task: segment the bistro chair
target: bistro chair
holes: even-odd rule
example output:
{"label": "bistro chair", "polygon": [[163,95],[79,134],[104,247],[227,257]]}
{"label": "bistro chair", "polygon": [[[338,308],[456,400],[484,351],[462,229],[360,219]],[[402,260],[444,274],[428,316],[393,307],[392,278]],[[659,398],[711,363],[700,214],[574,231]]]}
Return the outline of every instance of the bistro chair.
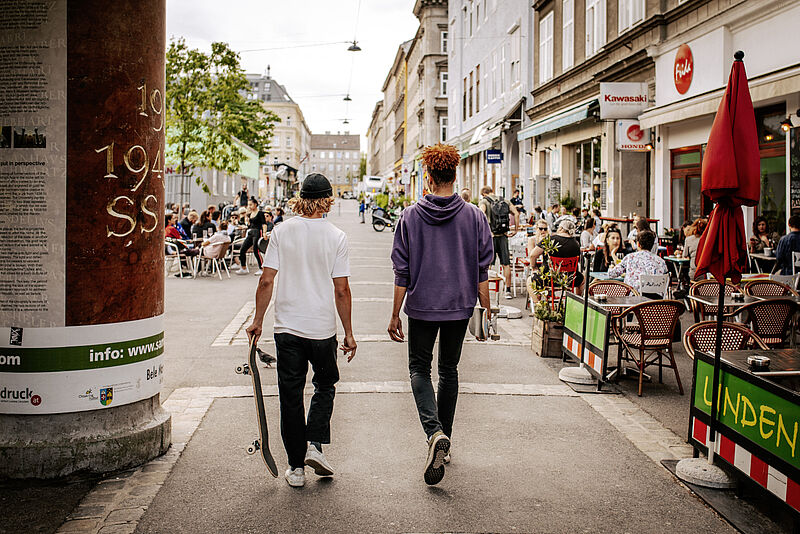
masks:
{"label": "bistro chair", "polygon": [[168,276],[174,267],[177,266],[180,276],[183,277],[183,270],[182,261],[186,257],[180,254],[180,250],[177,244],[167,240],[165,243],[165,276]]}
{"label": "bistro chair", "polygon": [[764,280],[754,280],[747,283],[743,286],[743,292],[747,295],[759,297],[763,297],[798,296],[797,292],[787,285],[777,281],[776,280]]}
{"label": "bistro chair", "polygon": [[800,270],[800,252],[792,252],[792,275],[797,274]]}
{"label": "bistro chair", "polygon": [[800,281],[800,273],[792,275],[782,275],[775,273],[777,274],[770,274],[769,279],[780,282],[787,285],[792,289],[796,291],[798,290],[798,281]]}
{"label": "bistro chair", "polygon": [[511,263],[512,289],[513,296],[516,297],[517,293],[517,283],[520,282],[521,290],[524,294],[525,285],[529,275],[529,267],[530,263],[528,257],[528,252],[525,243],[509,243],[509,247],[512,261]]}
{"label": "bistro chair", "polygon": [[230,279],[230,274],[225,258],[230,247],[230,242],[222,243],[216,255],[210,257],[204,256],[203,251],[196,257],[197,264],[194,272],[198,272],[198,267],[202,267],[204,264],[211,263],[211,276],[217,274],[221,281],[223,268]]}
{"label": "bistro chair", "polygon": [[[769,348],[759,336],[745,325],[740,323],[724,322],[722,328],[721,346],[723,351],[745,350],[754,348],[765,350]],[[715,350],[716,336],[716,321],[704,321],[690,326],[686,331],[683,338],[683,345],[689,357],[693,359],[697,351],[713,354]]]}
{"label": "bistro chair", "polygon": [[[690,287],[689,294],[692,295],[708,297],[719,297],[719,290],[720,284],[715,280],[707,280],[709,279],[696,282]],[[690,300],[692,310],[694,314],[695,322],[699,322],[706,319],[706,317],[716,317],[717,311],[717,305],[707,305]],[[739,287],[726,282],[724,291],[727,296],[740,291]]]}
{"label": "bistro chair", "polygon": [[[550,256],[549,259],[551,270],[568,275],[568,282],[569,290],[574,292],[576,275],[580,259],[580,256],[564,258]],[[556,287],[555,281],[551,277],[550,284],[550,294],[551,304],[554,310],[557,303],[563,298],[563,294],[567,287],[563,286]],[[557,289],[560,289],[560,294],[557,298],[556,293]]]}
{"label": "bistro chair", "polygon": [[795,301],[787,299],[774,299],[749,303],[739,309],[743,318],[743,322],[751,324],[753,331],[771,348],[779,348],[785,346],[787,341],[790,340],[793,318],[798,309],[798,305]]}
{"label": "bistro chair", "polygon": [[644,294],[655,294],[660,296],[660,298],[668,298],[669,296],[671,274],[657,275],[642,274],[640,277],[641,286],[640,291]]}
{"label": "bistro chair", "polygon": [[623,361],[629,361],[636,364],[639,372],[638,395],[642,397],[643,378],[647,367],[655,365],[659,370],[659,382],[662,383],[662,373],[664,365],[662,359],[665,353],[671,361],[669,365],[674,371],[680,394],[684,394],[672,347],[672,340],[681,315],[687,309],[682,302],[674,300],[656,300],[651,302],[646,302],[633,306],[627,310],[626,314],[633,314],[636,318],[639,326],[635,329],[625,328],[623,322],[615,322],[613,326],[616,334],[620,341],[622,350],[618,364],[620,367]]}
{"label": "bistro chair", "polygon": [[[620,281],[612,280],[598,280],[589,285],[588,291],[590,296],[600,294],[604,294],[610,297],[616,297],[639,296],[639,293],[632,287]],[[625,308],[621,307],[607,307],[612,317],[621,315]]]}

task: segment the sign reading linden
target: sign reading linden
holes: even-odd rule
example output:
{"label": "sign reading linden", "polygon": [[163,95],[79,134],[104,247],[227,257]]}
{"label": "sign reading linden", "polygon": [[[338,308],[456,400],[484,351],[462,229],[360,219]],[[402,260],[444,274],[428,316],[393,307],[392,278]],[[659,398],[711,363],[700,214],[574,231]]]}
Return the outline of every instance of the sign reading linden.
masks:
{"label": "sign reading linden", "polygon": [[616,119],[637,118],[648,106],[648,92],[647,83],[629,82],[609,82],[600,84],[600,119]]}

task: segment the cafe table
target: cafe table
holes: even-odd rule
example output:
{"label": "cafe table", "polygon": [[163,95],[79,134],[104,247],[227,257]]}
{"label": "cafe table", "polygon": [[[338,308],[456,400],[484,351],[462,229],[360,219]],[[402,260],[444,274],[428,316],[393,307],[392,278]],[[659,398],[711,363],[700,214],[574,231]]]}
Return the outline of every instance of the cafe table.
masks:
{"label": "cafe table", "polygon": [[623,277],[619,277],[611,278],[609,277],[607,272],[590,272],[590,278],[597,280],[604,280],[602,281],[608,280],[623,281]]}
{"label": "cafe table", "polygon": [[[609,296],[602,300],[598,300],[596,295],[590,298],[590,302],[597,306],[607,310],[611,313],[612,320],[621,321],[627,310],[636,305],[654,300],[647,297],[638,295],[634,295],[619,297]],[[624,377],[628,375],[629,370],[622,362],[622,346],[618,343],[617,365],[609,368],[608,379],[614,378],[618,376]],[[644,378],[649,382],[652,378],[647,374],[643,374]],[[630,372],[638,376],[638,371],[633,373],[634,369],[630,368]],[[611,327],[609,322],[609,328]]]}
{"label": "cafe table", "polygon": [[[737,314],[739,309],[743,307],[744,305],[765,300],[763,297],[757,297],[745,295],[738,299],[734,299],[732,295],[728,295],[726,294],[724,298],[724,308],[733,308],[733,311],[729,313],[725,313],[725,316],[732,316]],[[715,295],[713,296],[709,296],[693,295],[689,294],[686,298],[705,306],[716,307],[719,303],[719,297]]]}
{"label": "cafe table", "polygon": [[772,266],[777,260],[775,256],[763,254],[764,253],[751,253],[750,257],[756,260],[760,260],[755,262],[755,263],[758,268],[761,272],[761,262],[763,262],[770,266],[770,272]]}
{"label": "cafe table", "polygon": [[682,275],[684,271],[684,268],[686,268],[686,275],[688,279],[688,268],[690,263],[690,259],[686,257],[672,255],[674,256],[664,256],[664,260],[673,264],[674,266],[677,280],[680,288],[683,283]]}

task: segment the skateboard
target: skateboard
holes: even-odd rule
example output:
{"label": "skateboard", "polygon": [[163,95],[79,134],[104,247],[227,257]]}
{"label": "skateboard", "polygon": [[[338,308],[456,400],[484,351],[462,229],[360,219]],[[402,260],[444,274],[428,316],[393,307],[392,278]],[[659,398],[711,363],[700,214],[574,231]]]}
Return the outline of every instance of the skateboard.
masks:
{"label": "skateboard", "polygon": [[270,473],[274,477],[278,478],[278,470],[274,459],[270,451],[268,442],[269,436],[263,395],[258,366],[257,351],[256,343],[250,345],[248,362],[237,367],[236,374],[250,375],[252,379],[258,424],[259,428],[259,437],[253,441],[251,445],[247,447],[247,453],[251,455],[260,451],[261,456]]}
{"label": "skateboard", "polygon": [[490,320],[486,319],[487,309],[476,305],[473,315],[470,319],[469,324],[469,332],[479,341],[485,341],[489,339],[496,341],[500,339],[497,326],[497,318],[499,314],[499,308],[492,308],[492,315]]}

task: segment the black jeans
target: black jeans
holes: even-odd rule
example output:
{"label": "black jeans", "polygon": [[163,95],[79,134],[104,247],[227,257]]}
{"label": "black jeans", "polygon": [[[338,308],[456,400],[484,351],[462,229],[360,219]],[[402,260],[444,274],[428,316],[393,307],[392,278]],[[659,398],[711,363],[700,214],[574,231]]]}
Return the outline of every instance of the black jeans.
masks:
{"label": "black jeans", "polygon": [[242,268],[245,268],[247,264],[246,259],[246,254],[251,245],[253,248],[253,252],[260,270],[262,266],[261,252],[258,247],[258,241],[261,236],[261,232],[256,229],[248,229],[245,239],[241,246],[239,254],[240,264]]}
{"label": "black jeans", "polygon": [[[330,420],[332,416],[336,383],[340,378],[336,359],[337,355],[337,342],[335,336],[324,340],[307,339],[286,333],[275,333],[277,355],[277,368],[281,421],[281,434],[291,468],[303,467],[308,442],[330,443]],[[312,365],[314,390],[306,421],[303,397],[309,361]]]}
{"label": "black jeans", "polygon": [[[458,394],[458,364],[460,359],[462,347],[469,320],[431,322],[409,318],[408,323],[408,335],[409,367],[412,391],[423,428],[428,438],[441,429],[447,436],[451,436]],[[433,346],[439,333],[438,368],[438,394],[434,394],[431,378],[431,367],[433,356]]]}

